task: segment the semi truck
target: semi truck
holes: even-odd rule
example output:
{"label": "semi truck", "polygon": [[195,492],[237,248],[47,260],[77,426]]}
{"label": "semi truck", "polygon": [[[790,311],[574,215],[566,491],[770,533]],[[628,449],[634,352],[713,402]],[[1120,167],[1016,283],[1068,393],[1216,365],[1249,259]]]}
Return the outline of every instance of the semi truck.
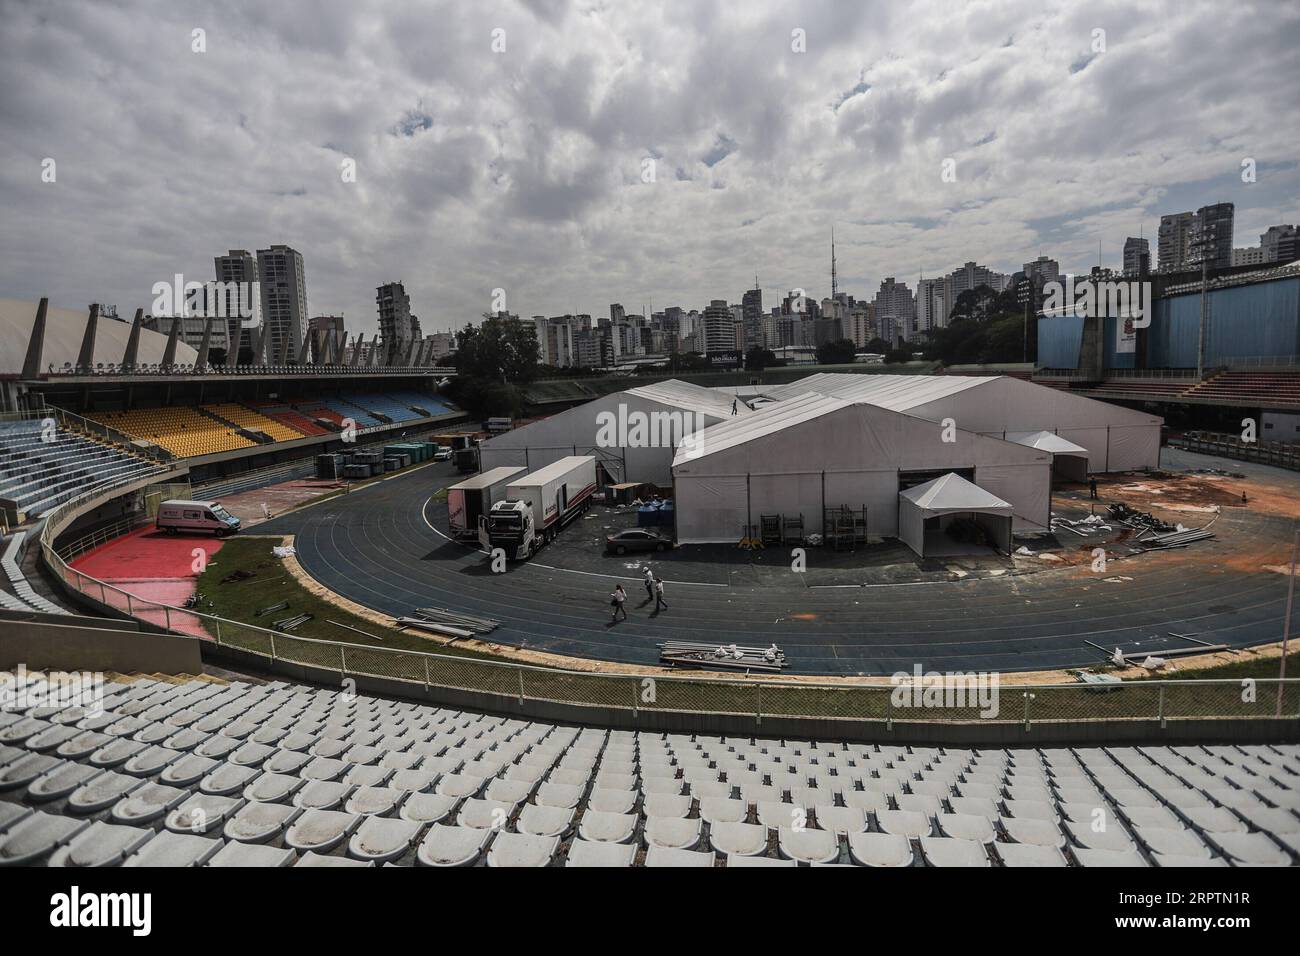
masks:
{"label": "semi truck", "polygon": [[490,552],[502,548],[508,560],[526,560],[552,539],[571,520],[589,507],[596,489],[596,469],[594,456],[569,456],[512,481],[506,487],[505,498],[493,504],[487,514],[480,519],[479,538],[481,546]]}
{"label": "semi truck", "polygon": [[453,540],[473,542],[478,540],[480,518],[488,513],[493,504],[505,498],[507,482],[526,474],[526,468],[522,466],[502,466],[485,472],[449,487],[447,493],[449,533]]}

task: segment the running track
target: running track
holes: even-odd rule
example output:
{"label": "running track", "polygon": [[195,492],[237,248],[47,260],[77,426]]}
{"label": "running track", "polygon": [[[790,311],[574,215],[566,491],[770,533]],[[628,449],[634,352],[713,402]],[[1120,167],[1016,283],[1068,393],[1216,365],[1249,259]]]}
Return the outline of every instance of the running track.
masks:
{"label": "running track", "polygon": [[[261,524],[258,533],[295,535],[299,561],[310,575],[334,592],[380,612],[399,616],[422,606],[447,606],[502,621],[491,640],[530,649],[630,663],[657,663],[657,642],[669,639],[781,645],[795,674],[888,674],[915,666],[938,670],[1029,670],[1094,664],[1102,656],[1084,640],[1129,651],[1182,645],[1166,633],[1193,634],[1204,640],[1236,646],[1279,640],[1287,579],[1276,573],[1234,570],[1227,561],[1181,566],[1171,554],[1112,564],[1109,576],[1131,576],[1133,580],[1108,584],[1087,573],[1058,571],[918,585],[810,588],[802,576],[767,568],[732,575],[728,586],[674,580],[671,561],[659,566],[668,583],[670,610],[652,618],[640,604],[645,594],[636,577],[624,577],[631,620],[609,627],[608,594],[616,578],[629,574],[617,560],[609,563],[610,576],[548,568],[549,548],[532,563],[511,564],[508,574],[492,575],[482,553],[450,543],[438,530],[443,509],[428,500],[433,491],[455,479],[451,467],[439,464],[393,478]],[[1284,540],[1291,529],[1288,519],[1229,509],[1221,519],[1215,555],[1227,558],[1262,538]]]}

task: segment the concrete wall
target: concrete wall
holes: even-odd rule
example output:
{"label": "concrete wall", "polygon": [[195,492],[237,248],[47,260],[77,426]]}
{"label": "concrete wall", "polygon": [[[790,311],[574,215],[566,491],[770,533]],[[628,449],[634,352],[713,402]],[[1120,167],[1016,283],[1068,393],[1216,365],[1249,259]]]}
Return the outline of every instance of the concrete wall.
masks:
{"label": "concrete wall", "polygon": [[[809,719],[730,714],[704,714],[638,710],[540,701],[514,696],[431,686],[403,680],[353,676],[359,692],[511,717],[611,729],[904,744],[1016,747],[1081,744],[1085,745],[1277,742],[1300,742],[1300,718],[1265,719],[1089,720],[1033,723],[1028,729],[1019,721],[924,722],[848,719]],[[341,687],[339,672],[318,667],[278,662],[232,648],[204,644],[205,657],[237,664],[245,669],[336,689]]]}
{"label": "concrete wall", "polygon": [[22,663],[30,669],[54,668],[72,671],[104,671],[179,674],[197,674],[202,672],[201,641],[194,638],[75,624],[51,624],[27,621],[4,622],[0,630],[0,668],[11,669]]}

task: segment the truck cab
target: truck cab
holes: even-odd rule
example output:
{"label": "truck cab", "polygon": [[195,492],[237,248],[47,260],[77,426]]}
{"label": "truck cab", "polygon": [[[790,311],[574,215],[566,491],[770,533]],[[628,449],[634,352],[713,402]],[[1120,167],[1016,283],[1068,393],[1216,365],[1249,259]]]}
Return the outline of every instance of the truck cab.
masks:
{"label": "truck cab", "polygon": [[540,546],[531,505],[527,502],[516,499],[507,499],[494,503],[488,513],[480,518],[479,538],[481,546],[490,551],[499,548],[504,550],[508,559],[521,560],[531,557]]}

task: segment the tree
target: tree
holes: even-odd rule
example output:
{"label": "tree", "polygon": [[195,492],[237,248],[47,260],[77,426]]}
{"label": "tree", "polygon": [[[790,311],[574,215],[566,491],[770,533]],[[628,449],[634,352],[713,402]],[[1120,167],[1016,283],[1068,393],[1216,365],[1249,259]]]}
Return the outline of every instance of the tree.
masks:
{"label": "tree", "polygon": [[507,382],[523,385],[535,380],[539,367],[539,350],[534,327],[515,320],[486,315],[482,324],[477,327],[469,323],[457,336],[457,351],[455,359],[457,370],[470,377]]}
{"label": "tree", "polygon": [[457,350],[452,361],[460,373],[447,389],[447,396],[475,417],[518,416],[524,410],[525,398],[522,386],[534,381],[539,373],[539,350],[534,328],[519,321],[485,314],[482,325],[467,324],[457,335]]}
{"label": "tree", "polygon": [[891,349],[885,353],[884,360],[886,364],[897,364],[910,362],[912,358],[912,353],[910,349],[903,348]]}
{"label": "tree", "polygon": [[756,346],[749,348],[745,355],[745,366],[747,370],[759,371],[776,363],[776,357],[773,351]]}
{"label": "tree", "polygon": [[854,363],[855,348],[854,343],[848,339],[842,339],[834,341],[827,342],[817,347],[816,354],[819,364],[850,364]]}

